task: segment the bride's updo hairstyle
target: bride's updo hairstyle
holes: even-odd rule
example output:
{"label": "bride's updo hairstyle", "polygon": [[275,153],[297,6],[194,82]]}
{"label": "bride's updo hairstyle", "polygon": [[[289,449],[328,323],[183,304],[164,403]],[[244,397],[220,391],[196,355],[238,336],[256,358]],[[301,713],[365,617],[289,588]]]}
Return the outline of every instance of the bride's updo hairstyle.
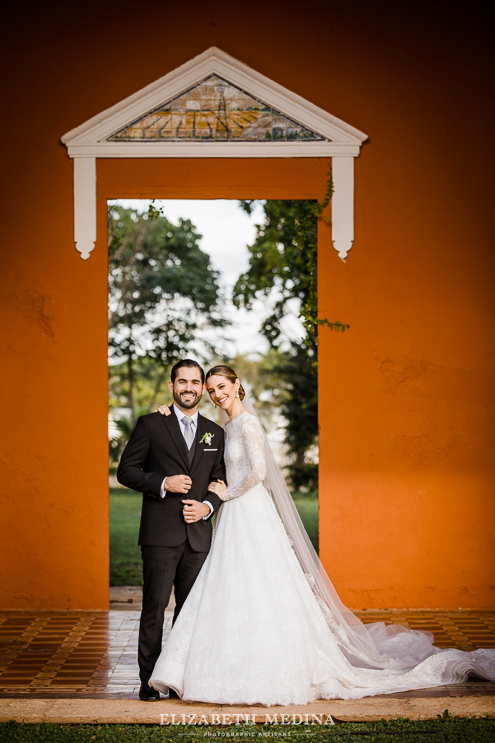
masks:
{"label": "bride's updo hairstyle", "polygon": [[[208,372],[207,371],[205,382],[207,382],[208,378],[212,376],[217,375],[222,376],[226,378],[234,384],[239,379],[237,375],[233,369],[225,365],[218,365],[210,369]],[[242,384],[240,384],[239,391],[239,399],[242,400],[245,396],[245,392]]]}

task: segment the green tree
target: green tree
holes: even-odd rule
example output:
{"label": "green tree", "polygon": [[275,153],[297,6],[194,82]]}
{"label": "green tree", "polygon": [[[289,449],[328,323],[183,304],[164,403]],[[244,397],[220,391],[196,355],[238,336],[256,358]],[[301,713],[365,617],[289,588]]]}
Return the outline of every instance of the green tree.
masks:
{"label": "green tree", "polygon": [[[201,250],[198,243],[201,238],[190,221],[180,219],[178,225],[174,225],[152,208],[145,214],[113,204],[109,210],[109,362],[124,364],[128,406],[131,410],[133,423],[136,418],[135,390],[137,373],[144,368],[142,360],[146,357],[154,362],[154,387],[148,406],[149,410],[153,406],[165,380],[168,368],[180,356],[193,353],[202,356],[212,350],[212,344],[206,340],[204,332],[219,329],[227,324],[221,313],[223,301],[218,280],[220,275],[212,268],[209,256]],[[218,338],[214,344],[218,354]]]}
{"label": "green tree", "polygon": [[[133,362],[134,379],[133,388],[133,397],[136,414],[145,414],[151,412],[158,404],[169,403],[172,399],[167,386],[170,376],[170,368],[164,368],[162,364],[147,356],[138,356]],[[111,411],[117,408],[128,408],[129,392],[129,384],[127,362],[125,361],[119,364],[112,364],[109,368],[109,407]]]}
{"label": "green tree", "polygon": [[[249,268],[236,282],[233,293],[233,301],[236,306],[250,308],[255,298],[261,295],[268,296],[276,289],[276,298],[271,312],[263,322],[261,331],[272,347],[278,347],[281,339],[281,321],[290,310],[289,300],[298,299],[300,311],[312,311],[316,296],[316,263],[318,203],[314,201],[288,201],[270,200],[263,203],[265,222],[257,227],[255,242],[248,248],[250,253]],[[310,357],[316,357],[317,338],[316,327],[307,329],[306,345]],[[240,201],[241,206],[248,214],[252,212],[254,201]]]}
{"label": "green tree", "polygon": [[271,347],[266,354],[252,354],[247,356],[239,355],[232,359],[231,365],[242,380],[243,384],[249,395],[250,400],[262,421],[270,430],[274,425],[273,416],[279,414],[281,406],[285,400],[286,396],[284,381],[278,372],[278,368],[284,356],[277,350]]}
{"label": "green tree", "polygon": [[285,391],[280,408],[281,413],[287,421],[285,436],[286,443],[292,456],[292,460],[289,466],[289,476],[294,490],[299,491],[306,488],[311,491],[318,490],[318,465],[315,460],[318,437],[318,381],[314,366],[308,362],[304,344],[292,343],[288,351],[280,354],[280,361],[273,369],[278,378],[283,380]]}
{"label": "green tree", "polygon": [[[271,347],[279,351],[279,360],[272,370],[285,387],[286,394],[282,402],[281,411],[287,420],[286,439],[292,458],[290,474],[294,487],[307,486],[314,490],[317,480],[317,466],[310,459],[318,438],[317,401],[317,304],[316,285],[317,223],[322,207],[315,201],[273,201],[264,202],[265,223],[258,225],[254,243],[248,247],[250,252],[249,269],[239,277],[234,288],[233,299],[235,305],[250,308],[255,298],[262,296],[275,296],[271,311],[262,323],[261,332],[267,339]],[[282,319],[291,311],[295,302],[306,330],[306,337],[298,343],[284,339],[281,326]],[[247,213],[252,213],[253,201],[242,201],[241,205]]]}

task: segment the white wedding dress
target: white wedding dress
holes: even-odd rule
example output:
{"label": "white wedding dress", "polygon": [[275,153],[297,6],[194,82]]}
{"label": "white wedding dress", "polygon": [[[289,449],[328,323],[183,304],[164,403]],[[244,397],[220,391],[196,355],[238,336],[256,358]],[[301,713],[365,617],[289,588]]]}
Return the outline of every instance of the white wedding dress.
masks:
{"label": "white wedding dress", "polygon": [[166,693],[168,687],[174,688],[183,700],[225,704],[302,705],[318,699],[349,699],[460,682],[472,673],[485,678],[495,678],[495,650],[478,650],[469,653],[454,649],[442,650],[432,647],[433,637],[430,633],[407,630],[401,627],[386,628],[383,624],[361,626],[385,667],[374,668],[358,659],[346,643],[346,634],[315,594],[293,548],[270,495],[262,484],[265,477],[264,434],[259,419],[248,412],[243,412],[226,425],[225,458],[228,486],[215,526],[211,551],[165,643],[150,680],[151,686]]}

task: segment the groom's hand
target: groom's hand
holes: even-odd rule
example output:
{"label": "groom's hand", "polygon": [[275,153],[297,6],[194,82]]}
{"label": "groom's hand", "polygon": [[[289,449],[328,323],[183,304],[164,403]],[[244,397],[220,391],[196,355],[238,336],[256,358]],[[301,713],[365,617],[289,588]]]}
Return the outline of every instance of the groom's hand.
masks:
{"label": "groom's hand", "polygon": [[186,523],[194,523],[202,519],[210,514],[210,507],[201,502],[194,500],[183,500],[184,507],[183,508],[183,515]]}
{"label": "groom's hand", "polygon": [[171,492],[187,494],[190,489],[192,482],[191,477],[184,475],[177,475],[175,476],[170,476],[166,478],[165,489],[166,490]]}

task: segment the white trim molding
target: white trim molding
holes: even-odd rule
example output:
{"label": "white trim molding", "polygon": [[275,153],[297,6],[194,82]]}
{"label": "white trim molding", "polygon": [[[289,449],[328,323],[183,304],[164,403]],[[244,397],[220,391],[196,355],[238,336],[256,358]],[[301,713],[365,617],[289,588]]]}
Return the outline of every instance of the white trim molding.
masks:
{"label": "white trim molding", "polygon": [[[335,191],[332,202],[333,244],[342,260],[353,245],[353,164],[367,135],[250,68],[217,48],[213,47],[180,67],[64,135],[61,141],[66,145],[69,157],[74,159],[74,226],[76,247],[84,260],[88,258],[96,240],[96,158],[186,158],[190,157],[229,158],[268,157],[272,158],[313,157],[331,157]],[[318,134],[323,139],[315,141],[196,141],[107,141],[114,133],[214,74],[226,80],[296,122]]]}
{"label": "white trim molding", "polygon": [[353,244],[354,238],[354,164],[353,157],[347,156],[333,156],[332,161],[332,172],[334,191],[332,198],[332,240],[340,258],[344,261]]}

